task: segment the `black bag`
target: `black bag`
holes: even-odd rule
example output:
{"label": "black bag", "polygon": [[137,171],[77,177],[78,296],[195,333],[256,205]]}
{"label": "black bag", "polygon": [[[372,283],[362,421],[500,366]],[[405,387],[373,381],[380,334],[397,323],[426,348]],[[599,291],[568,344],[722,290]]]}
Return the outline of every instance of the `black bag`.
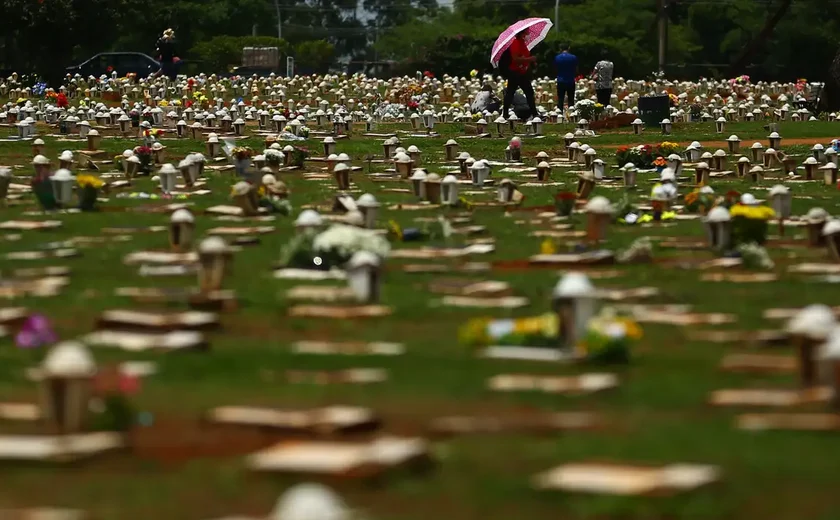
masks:
{"label": "black bag", "polygon": [[498,64],[499,73],[503,78],[508,79],[510,74],[510,67],[512,60],[510,49],[509,48],[504,51],[500,57]]}

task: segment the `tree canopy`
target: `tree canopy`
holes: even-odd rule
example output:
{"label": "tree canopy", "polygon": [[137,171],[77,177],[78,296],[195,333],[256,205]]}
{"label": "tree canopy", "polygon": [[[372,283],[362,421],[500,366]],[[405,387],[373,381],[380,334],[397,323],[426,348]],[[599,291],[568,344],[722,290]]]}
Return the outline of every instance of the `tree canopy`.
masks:
{"label": "tree canopy", "polygon": [[[99,52],[117,50],[153,53],[157,37],[169,26],[176,30],[179,53],[208,72],[219,72],[239,62],[243,42],[274,42],[283,52],[295,55],[299,71],[323,71],[348,61],[393,60],[396,73],[428,70],[436,74],[466,74],[472,69],[489,70],[489,50],[500,31],[518,19],[530,16],[554,18],[554,0],[453,0],[438,4],[438,0],[120,0],[5,0],[0,3],[0,68],[52,75]],[[823,79],[837,47],[840,12],[833,8],[837,0],[666,0],[668,25],[667,74],[675,78],[722,77],[747,74],[757,79]],[[612,58],[618,75],[637,78],[647,76],[658,68],[657,0],[560,0],[559,27],[536,50],[539,74],[553,74],[552,59],[562,41],[571,43],[585,73],[603,54]],[[278,8],[282,24],[282,42],[278,41]],[[247,39],[254,35],[274,40]]]}

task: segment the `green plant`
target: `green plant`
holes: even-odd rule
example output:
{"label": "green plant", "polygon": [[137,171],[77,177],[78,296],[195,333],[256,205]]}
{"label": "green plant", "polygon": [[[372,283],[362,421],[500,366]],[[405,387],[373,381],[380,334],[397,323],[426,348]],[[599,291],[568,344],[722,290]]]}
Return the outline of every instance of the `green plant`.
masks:
{"label": "green plant", "polygon": [[308,72],[323,73],[327,71],[333,62],[335,54],[335,49],[334,45],[324,40],[309,40],[301,43],[296,46],[295,51],[296,60],[298,67]]}

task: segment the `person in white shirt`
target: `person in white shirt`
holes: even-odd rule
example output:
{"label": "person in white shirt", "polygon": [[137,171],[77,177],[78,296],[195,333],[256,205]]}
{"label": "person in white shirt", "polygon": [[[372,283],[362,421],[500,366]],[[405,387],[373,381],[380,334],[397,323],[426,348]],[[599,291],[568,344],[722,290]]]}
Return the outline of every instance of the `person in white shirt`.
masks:
{"label": "person in white shirt", "polygon": [[596,94],[598,103],[606,106],[610,104],[613,88],[612,88],[614,64],[603,56],[601,60],[597,62],[591,76],[595,81]]}

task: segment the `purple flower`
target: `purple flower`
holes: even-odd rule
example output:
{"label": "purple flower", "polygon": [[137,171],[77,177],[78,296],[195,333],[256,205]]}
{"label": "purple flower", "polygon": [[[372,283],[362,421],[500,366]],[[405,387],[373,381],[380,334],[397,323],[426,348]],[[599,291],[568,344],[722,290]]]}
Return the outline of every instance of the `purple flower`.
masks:
{"label": "purple flower", "polygon": [[19,348],[27,349],[38,348],[56,342],[58,338],[45,316],[38,314],[32,314],[24,323],[16,337],[16,343]]}

